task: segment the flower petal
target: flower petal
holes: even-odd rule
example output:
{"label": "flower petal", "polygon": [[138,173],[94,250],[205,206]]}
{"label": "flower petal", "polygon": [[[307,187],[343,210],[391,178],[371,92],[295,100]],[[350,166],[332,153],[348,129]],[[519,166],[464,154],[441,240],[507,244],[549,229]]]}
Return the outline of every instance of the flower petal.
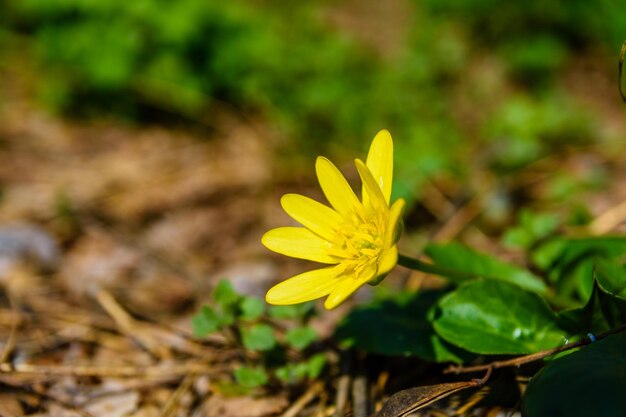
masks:
{"label": "flower petal", "polygon": [[332,244],[304,227],[279,227],[271,230],[264,234],[261,240],[264,245],[269,249],[275,252],[291,257],[310,260],[321,263],[334,264],[338,263],[338,259],[328,253]]}
{"label": "flower petal", "polygon": [[[383,195],[381,190],[376,183],[371,173],[365,164],[361,160],[357,159],[354,161],[363,184],[363,189],[364,203],[366,206],[370,205],[375,210],[387,210],[388,204]],[[368,197],[366,201],[365,195]]]}
{"label": "flower petal", "polygon": [[382,129],[375,137],[370,147],[367,158],[366,164],[376,182],[379,186],[386,201],[389,205],[391,195],[393,175],[393,142],[390,134],[386,129]]}
{"label": "flower petal", "polygon": [[289,305],[313,300],[328,295],[341,280],[338,276],[341,273],[334,267],[325,267],[327,268],[318,269],[299,274],[276,285],[269,290],[266,295],[266,301],[271,304],[276,305]]}
{"label": "flower petal", "polygon": [[343,302],[348,297],[374,277],[377,268],[373,267],[367,270],[362,272],[359,279],[355,279],[353,275],[346,276],[335,286],[330,294],[325,301],[324,306],[327,309],[333,309]]}
{"label": "flower petal", "polygon": [[318,157],[316,161],[316,169],[318,180],[323,191],[331,206],[345,218],[351,221],[356,209],[362,205],[349,185],[345,178],[331,161],[323,157]]}
{"label": "flower petal", "polygon": [[389,248],[381,252],[378,259],[378,267],[377,276],[383,276],[387,274],[394,268],[397,263],[398,257],[398,252],[397,247],[398,246],[394,245]]}
{"label": "flower petal", "polygon": [[405,205],[405,201],[402,199],[397,199],[392,205],[390,209],[388,222],[385,239],[385,246],[389,247],[395,244],[400,238],[402,215],[404,211]]}
{"label": "flower petal", "polygon": [[331,241],[335,239],[336,231],[343,219],[336,211],[310,198],[296,194],[286,194],[281,199],[281,204],[286,213],[301,224],[324,239]]}

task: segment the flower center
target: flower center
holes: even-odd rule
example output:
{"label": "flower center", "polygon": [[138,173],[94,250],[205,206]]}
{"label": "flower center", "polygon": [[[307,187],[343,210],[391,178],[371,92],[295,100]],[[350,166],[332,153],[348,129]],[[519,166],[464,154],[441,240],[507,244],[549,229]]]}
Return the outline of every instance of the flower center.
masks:
{"label": "flower center", "polygon": [[374,217],[366,220],[361,219],[354,223],[345,222],[337,231],[336,238],[333,243],[332,253],[337,257],[342,258],[342,262],[355,262],[354,268],[360,267],[362,268],[369,264],[376,262],[383,246],[384,232],[383,223]]}

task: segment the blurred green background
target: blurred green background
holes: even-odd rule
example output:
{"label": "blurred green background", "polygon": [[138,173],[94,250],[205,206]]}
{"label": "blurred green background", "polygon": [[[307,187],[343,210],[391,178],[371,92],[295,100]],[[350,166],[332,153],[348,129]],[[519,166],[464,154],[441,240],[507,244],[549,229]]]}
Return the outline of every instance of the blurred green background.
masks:
{"label": "blurred green background", "polygon": [[[285,161],[295,154],[309,158],[318,153],[351,154],[365,150],[374,133],[383,127],[391,130],[398,147],[395,193],[414,202],[421,197],[422,184],[432,178],[448,178],[457,184],[472,183],[475,171],[502,179],[550,155],[601,144],[623,143],[623,132],[609,128],[611,120],[624,115],[619,109],[616,70],[619,49],[626,34],[626,0],[531,0],[519,2],[439,0],[369,1],[355,2],[260,0],[205,1],[201,0],[4,0],[0,21],[3,65],[26,65],[32,76],[37,101],[53,111],[73,118],[117,117],[139,123],[208,123],[224,107],[265,123],[272,136],[280,138]],[[596,170],[582,180],[556,176],[548,197],[556,199],[575,197],[578,188],[598,186],[603,172]],[[607,114],[606,107],[618,109]]]}

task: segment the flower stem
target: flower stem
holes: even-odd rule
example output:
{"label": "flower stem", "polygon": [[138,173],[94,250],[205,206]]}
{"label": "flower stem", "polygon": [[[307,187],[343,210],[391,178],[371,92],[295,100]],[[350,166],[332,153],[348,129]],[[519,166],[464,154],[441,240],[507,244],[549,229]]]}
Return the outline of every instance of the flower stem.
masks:
{"label": "flower stem", "polygon": [[462,281],[470,279],[476,278],[476,275],[468,272],[452,269],[429,263],[424,262],[401,254],[398,255],[398,264],[410,269],[451,278],[454,280]]}

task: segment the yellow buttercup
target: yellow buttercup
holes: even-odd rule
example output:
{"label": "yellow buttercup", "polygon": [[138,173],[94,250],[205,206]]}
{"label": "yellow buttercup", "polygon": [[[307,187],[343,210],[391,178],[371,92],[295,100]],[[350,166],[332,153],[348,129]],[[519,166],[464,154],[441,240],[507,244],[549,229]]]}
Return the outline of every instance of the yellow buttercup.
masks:
{"label": "yellow buttercup", "polygon": [[285,194],[280,201],[287,214],[305,227],[282,227],[270,230],[262,238],[262,242],[268,249],[288,256],[315,261],[329,266],[299,274],[280,283],[270,289],[265,297],[268,303],[278,305],[295,304],[327,296],[324,306],[328,309],[336,307],[360,287],[369,282],[377,282],[393,269],[398,260],[397,242],[399,235],[401,218],[405,203],[401,198],[390,204],[393,170],[393,143],[390,133],[383,129],[375,137],[370,147],[366,163],[356,158],[355,163],[362,182],[362,198],[359,200],[344,177],[332,162],[323,157],[318,157],[316,163],[316,173],[322,189],[331,207],[304,196],[296,194]]}

